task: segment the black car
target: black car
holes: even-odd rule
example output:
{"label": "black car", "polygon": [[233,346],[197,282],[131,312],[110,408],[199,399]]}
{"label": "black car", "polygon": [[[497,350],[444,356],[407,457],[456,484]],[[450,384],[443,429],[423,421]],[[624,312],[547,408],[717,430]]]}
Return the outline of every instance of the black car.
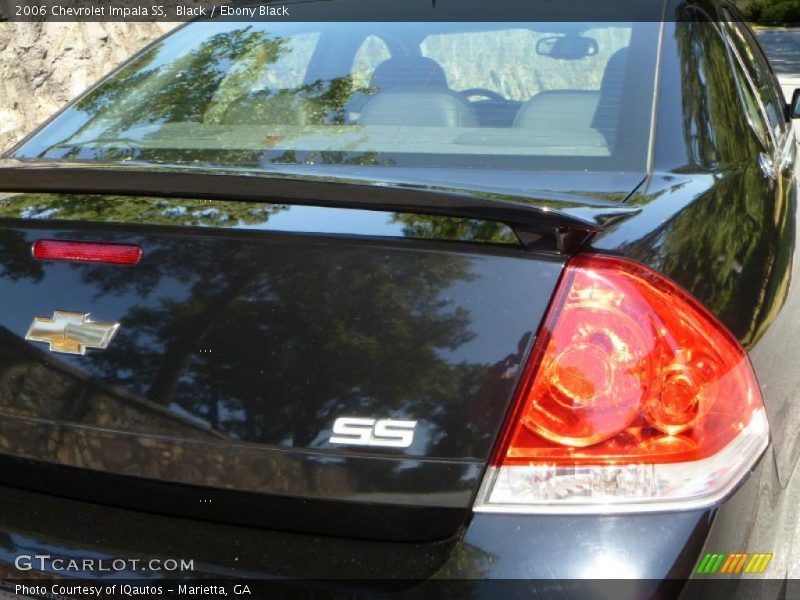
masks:
{"label": "black car", "polygon": [[727,2],[663,0],[571,3],[342,0],[287,3],[292,19],[194,21],[150,45],[8,153],[0,165],[0,519],[0,576],[100,578],[103,563],[118,577],[149,581],[200,578],[281,579],[287,585],[344,592],[434,590],[467,596],[492,592],[485,579],[536,580],[545,592],[572,596],[572,579],[633,579],[621,592],[632,597],[673,597],[687,584],[729,581],[727,590],[783,597],[797,512],[789,490],[800,450],[800,293],[797,289],[795,143],[789,107],[752,32]]}

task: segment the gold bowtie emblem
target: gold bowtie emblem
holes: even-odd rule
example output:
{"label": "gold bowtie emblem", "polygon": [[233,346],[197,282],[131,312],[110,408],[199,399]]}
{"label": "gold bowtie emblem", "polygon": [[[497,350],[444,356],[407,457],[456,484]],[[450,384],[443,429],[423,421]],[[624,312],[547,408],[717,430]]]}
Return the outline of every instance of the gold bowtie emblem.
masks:
{"label": "gold bowtie emblem", "polygon": [[84,355],[87,348],[105,349],[108,345],[119,327],[119,323],[106,323],[89,320],[89,313],[82,313],[67,311],[55,311],[52,318],[44,317],[35,317],[24,338],[29,341],[49,343],[49,350],[57,352]]}

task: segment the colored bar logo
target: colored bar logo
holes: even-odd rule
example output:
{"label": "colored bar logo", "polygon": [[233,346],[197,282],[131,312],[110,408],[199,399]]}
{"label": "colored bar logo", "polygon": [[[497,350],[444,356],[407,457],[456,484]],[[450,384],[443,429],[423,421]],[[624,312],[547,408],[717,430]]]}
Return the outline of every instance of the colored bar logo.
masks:
{"label": "colored bar logo", "polygon": [[706,553],[698,567],[696,573],[701,574],[716,574],[763,573],[773,557],[773,553],[734,553],[730,554],[722,553]]}

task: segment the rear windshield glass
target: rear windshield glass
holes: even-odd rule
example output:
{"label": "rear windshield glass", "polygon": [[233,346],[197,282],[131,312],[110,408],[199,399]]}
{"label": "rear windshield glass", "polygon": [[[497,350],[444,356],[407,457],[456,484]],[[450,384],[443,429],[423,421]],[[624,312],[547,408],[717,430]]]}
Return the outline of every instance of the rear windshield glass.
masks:
{"label": "rear windshield glass", "polygon": [[200,22],[190,24],[145,50],[66,111],[14,154],[17,158],[89,161],[137,161],[274,170],[282,165],[372,167],[636,170],[645,166],[653,103],[658,23],[228,23]]}

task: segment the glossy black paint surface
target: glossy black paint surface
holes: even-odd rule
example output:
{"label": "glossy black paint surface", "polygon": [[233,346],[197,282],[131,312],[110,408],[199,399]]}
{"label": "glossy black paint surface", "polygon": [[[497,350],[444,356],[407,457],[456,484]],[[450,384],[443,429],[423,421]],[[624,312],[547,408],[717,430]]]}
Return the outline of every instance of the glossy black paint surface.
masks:
{"label": "glossy black paint surface", "polygon": [[[669,3],[669,14],[683,18],[665,24],[652,165],[645,181],[625,203],[638,210],[608,224],[582,249],[626,256],[663,273],[693,294],[740,340],[752,359],[768,412],[772,443],[753,473],[729,499],[705,510],[662,514],[589,517],[467,514],[471,494],[500,424],[501,404],[509,399],[514,380],[502,380],[509,366],[519,367],[566,256],[553,247],[548,254],[525,254],[522,249],[397,240],[185,232],[181,229],[116,227],[103,222],[82,229],[71,223],[32,225],[30,220],[4,221],[3,293],[18,294],[9,305],[39,314],[51,310],[52,298],[29,293],[32,287],[108,309],[110,319],[158,309],[158,300],[210,302],[231,287],[214,283],[237,274],[249,282],[257,273],[279,276],[284,265],[293,265],[289,279],[302,279],[280,307],[304,325],[288,328],[281,339],[299,343],[290,333],[301,329],[319,340],[327,328],[315,328],[314,318],[345,319],[350,330],[375,325],[375,336],[387,331],[392,313],[374,308],[369,324],[359,323],[344,305],[367,309],[380,289],[402,295],[412,282],[425,287],[439,281],[440,291],[429,295],[433,321],[442,316],[441,297],[464,309],[478,297],[486,304],[484,319],[470,311],[470,325],[481,341],[463,361],[438,350],[417,366],[426,374],[433,356],[454,379],[444,389],[436,376],[412,380],[376,362],[383,378],[394,373],[393,385],[437,391],[436,399],[417,393],[427,409],[447,399],[437,436],[426,432],[427,445],[393,461],[397,468],[408,463],[416,475],[402,484],[368,465],[381,459],[333,453],[300,422],[303,459],[327,452],[323,468],[305,471],[307,488],[292,480],[291,493],[311,495],[318,474],[348,462],[345,488],[326,483],[315,490],[338,500],[354,500],[371,485],[390,491],[388,497],[370,497],[364,506],[385,502],[390,512],[400,504],[427,510],[411,516],[401,536],[379,529],[382,539],[425,539],[415,531],[440,520],[448,524],[430,536],[442,541],[405,544],[350,539],[366,535],[352,528],[347,539],[297,532],[303,503],[287,507],[287,532],[225,525],[200,520],[218,516],[187,512],[194,520],[124,511],[10,489],[0,496],[0,530],[7,532],[6,560],[23,544],[42,545],[69,538],[67,553],[85,552],[178,554],[189,549],[168,532],[189,527],[198,539],[214,537],[220,545],[195,550],[209,573],[240,576],[281,574],[297,577],[490,577],[567,578],[591,575],[591,568],[625,568],[630,575],[653,579],[689,577],[703,552],[767,551],[776,553],[769,577],[784,577],[791,544],[785,524],[794,522],[798,512],[785,495],[800,453],[799,344],[800,292],[797,287],[795,144],[788,126],[776,145],[761,141],[745,119],[718,29],[704,20],[718,18],[716,2],[694,2],[692,11],[678,1]],[[98,267],[33,266],[25,252],[33,238],[44,233],[96,239],[138,239],[162,245],[170,272],[151,262],[155,274],[130,287],[131,275],[85,277]],[[101,371],[103,363],[59,361],[19,341],[26,319],[9,318],[2,351],[22,378],[31,369],[96,389],[100,380],[152,400],[163,396],[147,391],[158,379]],[[204,429],[176,418],[175,410],[150,421],[125,420],[125,428],[141,435],[157,422],[185,447],[215,433],[276,446],[262,452],[289,451],[285,430],[260,437],[222,422]],[[50,410],[51,421],[28,421],[37,439],[68,434],[53,427],[53,421],[86,421],[120,414],[92,412],[98,402],[66,392],[60,401],[48,392],[29,411]],[[276,375],[261,375],[251,356],[234,353],[232,340],[259,341],[221,325],[211,336],[225,348],[221,365],[252,365],[244,371],[263,383]],[[342,371],[344,341],[323,346],[339,365],[328,372],[332,381],[365,368],[354,359]],[[343,277],[323,286],[339,264],[367,277],[366,294],[355,292]],[[255,296],[260,310],[250,313],[245,281],[235,297],[245,314],[269,315],[267,295]],[[572,177],[547,174],[547,183],[524,182],[530,188],[569,190]],[[778,177],[767,177],[758,164],[761,153],[772,159]],[[5,412],[25,411],[5,385]],[[117,282],[118,297],[98,295],[105,278]],[[319,514],[335,522],[343,513],[335,500]],[[203,378],[214,374],[191,360],[181,367]],[[244,262],[209,256],[215,247],[246,258]],[[45,442],[34,457],[69,462],[56,455]],[[171,393],[185,399],[194,395],[177,378]],[[426,339],[438,330],[427,323],[411,329]],[[63,529],[68,516],[79,515],[83,528]],[[244,543],[250,551],[245,562],[230,563]],[[478,386],[468,367],[477,367],[489,388]],[[161,280],[193,293],[170,295]],[[488,388],[504,400],[481,404]],[[348,302],[331,303],[331,291],[346,293]],[[303,356],[315,362],[320,355],[316,343]],[[248,381],[235,381],[246,393],[259,393]],[[390,352],[414,363],[416,352]],[[316,523],[316,533],[343,534]],[[151,316],[146,321],[151,328],[166,321]],[[143,353],[134,358],[139,369],[147,366]],[[182,249],[178,240],[194,240],[191,249]],[[144,533],[143,539],[129,535],[134,526]],[[395,511],[391,518],[398,525],[406,518]],[[47,490],[43,479],[27,487]],[[436,468],[425,463],[430,456],[440,459]],[[454,494],[432,501],[442,489]],[[656,586],[633,596],[656,594]],[[440,229],[433,237],[454,239]],[[463,434],[482,417],[489,420]],[[426,512],[434,505],[453,510]],[[366,394],[349,406],[370,401]],[[26,463],[28,477],[38,472]]]}
{"label": "glossy black paint surface", "polygon": [[[600,231],[604,223],[627,216],[636,210],[620,206],[609,199],[597,198],[598,192],[582,196],[568,190],[563,192],[514,190],[516,194],[483,184],[483,190],[452,187],[390,184],[386,179],[376,180],[373,175],[352,181],[331,179],[330,173],[325,179],[284,178],[259,174],[213,174],[191,169],[161,171],[88,167],[79,163],[52,168],[45,164],[10,161],[0,162],[0,176],[4,190],[14,191],[153,196],[232,201],[266,202],[403,212],[495,221],[508,224],[523,239],[524,233],[554,236],[556,230],[576,230],[585,234]],[[641,175],[634,172],[618,178],[625,187],[617,193],[617,200],[625,198],[632,180],[636,186],[641,180]]]}
{"label": "glossy black paint surface", "polygon": [[[659,514],[611,516],[585,516],[473,515],[462,535],[447,540],[423,543],[393,543],[284,532],[170,517],[75,501],[8,487],[0,488],[0,569],[8,569],[17,555],[46,554],[59,558],[112,557],[194,558],[195,570],[190,577],[285,578],[290,590],[296,585],[291,579],[301,579],[313,589],[332,589],[347,593],[369,593],[375,590],[423,593],[443,589],[463,597],[492,592],[485,579],[533,579],[526,592],[575,594],[579,591],[600,593],[591,580],[584,583],[567,581],[578,578],[634,577],[643,581],[632,583],[625,598],[674,597],[692,572],[698,554],[724,547],[739,547],[748,533],[742,522],[742,512],[753,506],[753,497],[770,489],[766,502],[775,502],[774,473],[768,460],[762,462],[734,495],[721,505],[704,510]],[[123,577],[161,579],[164,573],[145,571],[121,572]],[[774,552],[788,552],[788,546],[779,539]]]}
{"label": "glossy black paint surface", "polygon": [[[603,560],[627,566],[629,575],[636,574],[645,578],[682,577],[687,574],[710,529],[715,511],[700,511],[671,515],[642,515],[635,517],[535,517],[515,515],[475,515],[462,539],[422,544],[401,544],[284,533],[166,517],[60,499],[2,487],[0,506],[19,505],[16,522],[4,516],[0,520],[5,533],[0,560],[7,563],[18,550],[29,552],[45,548],[49,537],[74,513],[74,533],[62,552],[74,556],[99,551],[108,556],[184,556],[196,558],[198,575],[256,575],[341,580],[378,578],[407,579],[482,577],[561,579],[592,575],[591,569],[603,569]],[[235,551],[246,539],[248,553]],[[652,531],[670,532],[654,539]],[[580,552],[584,561],[569,559]]]}
{"label": "glossy black paint surface", "polygon": [[[0,292],[7,307],[2,316],[0,407],[3,451],[14,456],[120,475],[289,498],[399,507],[436,507],[454,514],[434,528],[400,536],[445,537],[463,520],[505,414],[523,361],[556,282],[563,258],[527,254],[518,247],[487,246],[481,253],[457,244],[392,239],[350,240],[341,237],[186,230],[124,226],[44,225],[34,228],[4,227],[0,235],[7,259],[0,280]],[[46,346],[21,340],[34,316],[50,316],[54,310],[90,311],[95,319],[121,323],[109,349],[80,356],[51,354]],[[37,238],[137,243],[144,252],[136,267],[34,260],[29,249]],[[334,420],[342,416],[419,420],[413,445],[405,449],[337,446],[328,442]],[[319,531],[316,521],[301,514],[290,520],[282,510],[266,510],[232,512],[221,499],[200,513],[210,518],[247,523],[246,513],[258,515],[249,524]],[[152,503],[180,514],[184,507],[167,488],[153,488]],[[364,522],[363,533],[370,538],[392,529],[390,507],[380,530]],[[103,495],[100,479],[91,493],[78,495],[97,499]],[[343,533],[341,520],[328,527]]]}

